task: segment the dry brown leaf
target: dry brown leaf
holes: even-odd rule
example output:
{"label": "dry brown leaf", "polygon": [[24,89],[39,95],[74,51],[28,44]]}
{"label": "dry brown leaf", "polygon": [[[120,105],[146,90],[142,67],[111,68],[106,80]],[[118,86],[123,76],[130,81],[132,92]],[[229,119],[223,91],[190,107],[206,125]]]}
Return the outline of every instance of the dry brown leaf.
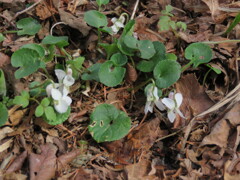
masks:
{"label": "dry brown leaf", "polygon": [[194,74],[188,74],[184,76],[176,83],[176,90],[183,95],[183,102],[180,108],[181,110],[184,114],[187,119],[191,119],[192,117],[197,115],[211,107],[214,103],[211,100],[207,95],[204,90],[203,86],[200,85],[197,80]]}
{"label": "dry brown leaf", "polygon": [[87,25],[83,18],[83,16],[81,17],[76,17],[60,8],[57,10],[59,10],[59,14],[61,19],[61,21],[65,23],[71,27],[76,29],[82,33],[84,37],[88,35],[91,28],[88,26]]}
{"label": "dry brown leaf", "polygon": [[[8,174],[4,174],[2,178],[5,180],[27,180],[28,177],[26,175],[17,173],[6,173]],[[0,177],[1,179],[1,175]]]}
{"label": "dry brown leaf", "polygon": [[47,1],[43,1],[37,5],[36,8],[36,15],[42,20],[44,20],[50,17],[56,13],[56,12],[55,8],[52,7],[48,5]]}
{"label": "dry brown leaf", "polygon": [[132,83],[136,81],[138,76],[137,73],[136,69],[129,63],[127,63],[127,66],[126,79],[129,83]]}
{"label": "dry brown leaf", "polygon": [[81,151],[79,149],[75,149],[77,150],[74,150],[65,154],[60,156],[59,158],[58,156],[57,163],[58,171],[65,167],[68,163],[72,162],[79,154],[80,156]]}
{"label": "dry brown leaf", "polygon": [[5,68],[3,67],[7,64],[10,64],[10,57],[5,54],[1,52],[0,53],[0,68]]}
{"label": "dry brown leaf", "polygon": [[205,137],[204,138],[201,144],[202,145],[217,145],[222,148],[226,148],[227,146],[229,133],[230,129],[229,125],[225,119],[223,119],[221,120],[215,124],[211,131],[211,133]]}
{"label": "dry brown leaf", "polygon": [[14,131],[12,128],[8,127],[4,127],[0,129],[0,141],[6,137],[7,137],[8,133],[10,133]]}
{"label": "dry brown leaf", "polygon": [[239,102],[237,103],[227,112],[223,118],[224,119],[229,120],[230,123],[235,127],[240,124],[240,104]]}
{"label": "dry brown leaf", "polygon": [[29,159],[30,165],[30,176],[31,180],[37,180],[50,179],[54,177],[55,175],[57,158],[56,157],[57,148],[53,144],[47,143],[49,144],[42,145],[41,148],[42,151],[41,154],[30,153]]}
{"label": "dry brown leaf", "polygon": [[13,139],[12,138],[6,141],[0,145],[0,153],[4,151],[9,148],[12,144],[13,143]]}
{"label": "dry brown leaf", "polygon": [[[230,171],[229,173],[229,168],[231,168],[231,166],[232,166],[234,162],[230,160],[229,160],[225,163],[224,170],[224,180],[238,180],[240,179],[240,175],[238,171],[238,173],[236,172],[234,173]],[[235,164],[235,166],[238,165],[239,167],[240,163],[239,165],[239,161],[238,159],[238,164]]]}
{"label": "dry brown leaf", "polygon": [[7,168],[6,173],[9,173],[17,171],[21,169],[24,162],[27,157],[27,153],[28,155],[27,151],[24,151],[24,152],[20,154],[20,155],[16,157],[9,167]]}
{"label": "dry brown leaf", "polygon": [[21,121],[23,117],[25,117],[27,110],[28,109],[24,109],[22,110],[18,110],[14,112],[9,116],[9,121],[5,124],[9,125],[14,126],[18,125]]}

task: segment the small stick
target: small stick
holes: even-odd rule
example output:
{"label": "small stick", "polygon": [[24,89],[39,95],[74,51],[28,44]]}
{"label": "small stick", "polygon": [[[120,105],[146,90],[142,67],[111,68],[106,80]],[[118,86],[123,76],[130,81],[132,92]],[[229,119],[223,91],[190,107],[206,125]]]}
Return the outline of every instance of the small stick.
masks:
{"label": "small stick", "polygon": [[53,32],[53,28],[57,26],[58,25],[62,24],[67,25],[65,22],[59,22],[55,23],[51,28],[50,30],[50,34],[51,36]]}
{"label": "small stick", "polygon": [[135,14],[139,3],[139,0],[136,0],[136,1],[133,12],[131,16],[130,20],[134,19]]}
{"label": "small stick", "polygon": [[36,2],[32,5],[25,9],[21,11],[16,13],[14,17],[13,17],[11,21],[15,20],[18,16],[28,11],[33,8],[41,2],[43,0],[40,0]]}

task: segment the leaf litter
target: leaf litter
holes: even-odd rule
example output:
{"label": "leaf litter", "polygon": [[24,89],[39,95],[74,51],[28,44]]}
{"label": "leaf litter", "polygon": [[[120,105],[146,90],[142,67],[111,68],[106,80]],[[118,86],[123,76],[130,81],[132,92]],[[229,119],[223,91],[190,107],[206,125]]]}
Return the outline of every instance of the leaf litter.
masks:
{"label": "leaf litter", "polygon": [[[153,114],[144,115],[145,98],[142,90],[138,86],[142,83],[142,74],[137,72],[133,64],[128,63],[125,78],[126,83],[117,88],[113,87],[107,87],[99,83],[90,81],[89,85],[83,82],[79,84],[88,87],[87,91],[75,89],[73,96],[72,112],[69,119],[61,125],[52,126],[33,116],[35,107],[23,109],[9,108],[9,120],[0,130],[0,177],[6,179],[122,179],[239,179],[240,162],[239,157],[240,129],[239,124],[240,109],[239,100],[239,44],[230,40],[239,38],[239,29],[238,24],[227,36],[223,34],[228,28],[239,10],[240,4],[232,0],[224,1],[219,0],[213,1],[206,0],[198,1],[185,0],[172,2],[167,0],[163,1],[152,0],[140,2],[134,12],[134,7],[137,1],[112,1],[103,7],[105,14],[109,16],[108,21],[110,27],[110,17],[126,12],[130,16],[135,13],[136,24],[133,34],[141,40],[159,41],[165,44],[167,53],[174,53],[179,57],[178,61],[182,64],[186,64],[183,50],[191,43],[206,41],[219,42],[210,44],[214,52],[210,66],[222,70],[219,75],[204,65],[189,68],[182,74],[180,79],[174,86],[177,92],[183,94],[183,102],[180,109],[186,118],[177,115],[174,124],[169,124],[166,112],[162,112],[155,108]],[[0,66],[6,76],[9,94],[19,95],[33,81],[37,79],[42,83],[41,71],[30,76],[15,80],[14,73],[15,69],[10,65],[10,56],[24,44],[33,43],[39,43],[47,34],[52,33],[57,36],[68,36],[70,45],[66,48],[68,52],[77,51],[86,58],[84,66],[105,60],[100,48],[96,46],[98,38],[95,29],[87,25],[83,17],[85,11],[96,9],[96,1],[80,1],[60,0],[34,1],[33,6],[27,7],[28,1],[18,1],[18,9],[15,2],[5,0],[0,2],[4,5],[0,8],[0,32],[16,29],[16,21],[24,17],[34,17],[41,23],[42,28],[36,37],[24,35],[20,37],[14,34],[7,34],[5,39],[0,44],[1,50],[0,55],[1,59]],[[89,115],[97,105],[104,103],[112,104],[117,108],[122,110],[131,117],[132,125],[127,136],[119,140],[97,144],[90,136],[87,127],[90,120]],[[177,38],[174,30],[160,31],[158,20],[162,15],[162,11],[169,4],[173,5],[174,22],[181,21],[187,23],[187,31],[178,31]],[[102,40],[105,44],[111,42],[110,37],[104,36]],[[50,62],[46,68],[54,74],[52,66]],[[167,89],[162,93],[167,94]],[[118,33],[114,36],[118,39]],[[61,49],[57,53],[62,54]]]}

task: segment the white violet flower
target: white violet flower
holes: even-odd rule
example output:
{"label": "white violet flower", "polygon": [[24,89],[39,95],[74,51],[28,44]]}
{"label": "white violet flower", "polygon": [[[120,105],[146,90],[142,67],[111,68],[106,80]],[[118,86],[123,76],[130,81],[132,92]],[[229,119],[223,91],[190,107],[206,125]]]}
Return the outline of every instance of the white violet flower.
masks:
{"label": "white violet flower", "polygon": [[46,92],[48,96],[51,96],[54,100],[54,106],[56,111],[60,113],[65,113],[70,105],[72,101],[72,99],[68,96],[67,95],[69,92],[69,87],[73,85],[75,81],[75,80],[72,76],[72,69],[68,67],[66,72],[60,69],[56,69],[55,72],[56,75],[59,83],[53,83],[49,84],[46,88]]}
{"label": "white violet flower", "polygon": [[162,99],[162,103],[169,109],[168,112],[167,116],[171,123],[173,123],[176,117],[176,114],[178,114],[183,118],[185,118],[181,111],[179,109],[180,105],[181,106],[183,99],[183,97],[181,93],[177,93],[175,94],[172,92],[170,92],[168,98],[164,98]]}
{"label": "white violet flower", "polygon": [[123,15],[118,18],[120,19],[118,19],[115,17],[111,19],[111,20],[113,24],[111,27],[111,28],[113,32],[113,34],[117,34],[120,29],[124,27],[125,18]]}
{"label": "white violet flower", "polygon": [[51,91],[51,95],[54,100],[54,107],[57,112],[61,113],[65,113],[68,109],[68,108],[72,102],[72,99],[68,96],[66,95],[68,94],[63,94],[57,89],[53,88]]}
{"label": "white violet flower", "polygon": [[150,86],[145,88],[147,88],[146,92],[147,100],[144,111],[146,115],[148,112],[148,111],[152,113],[153,112],[153,108],[155,104],[160,110],[164,110],[165,108],[161,101],[159,99],[158,92],[158,88],[152,84],[150,85],[148,85]]}

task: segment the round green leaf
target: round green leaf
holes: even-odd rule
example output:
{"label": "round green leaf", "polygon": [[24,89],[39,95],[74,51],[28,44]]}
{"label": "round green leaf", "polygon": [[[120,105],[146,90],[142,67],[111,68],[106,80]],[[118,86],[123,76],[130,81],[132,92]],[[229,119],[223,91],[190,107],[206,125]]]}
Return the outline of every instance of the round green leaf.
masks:
{"label": "round green leaf", "polygon": [[15,96],[14,100],[13,101],[14,104],[22,106],[24,108],[28,106],[29,104],[29,99],[26,98],[22,96]]}
{"label": "round green leaf", "polygon": [[44,112],[44,107],[42,105],[38,105],[35,111],[35,116],[38,117],[42,116]]}
{"label": "round green leaf", "polygon": [[41,24],[40,26],[39,22],[34,19],[30,17],[28,18],[24,18],[20,20],[16,23],[18,29],[22,29],[20,30],[18,30],[17,34],[20,35],[35,35],[41,28]]}
{"label": "round green leaf", "polygon": [[201,64],[206,63],[207,63],[211,60],[213,55],[212,52],[211,48],[207,45],[203,43],[191,43],[185,50],[185,58],[189,60],[193,61],[193,66],[196,67]]}
{"label": "round green leaf", "polygon": [[34,50],[38,52],[39,56],[39,57],[43,57],[45,55],[45,51],[43,47],[37,44],[25,44],[27,45],[23,45],[21,48],[21,49],[26,48]]}
{"label": "round green leaf", "polygon": [[47,36],[42,40],[42,44],[51,45],[55,45],[59,47],[60,48],[64,47],[70,44],[68,42],[68,37],[66,36],[55,36],[49,35]]}
{"label": "round green leaf", "polygon": [[175,61],[171,60],[163,60],[159,62],[154,69],[154,77],[156,80],[156,85],[160,88],[167,88],[176,82],[180,77],[181,71],[181,67],[179,63]]}
{"label": "round green leaf", "polygon": [[0,117],[0,127],[4,125],[6,122],[8,118],[8,111],[5,105],[1,103],[0,104],[0,112],[1,116]]}
{"label": "round green leaf", "polygon": [[117,54],[112,55],[110,61],[112,61],[115,66],[122,66],[126,64],[128,59],[127,60],[127,56],[123,54],[119,53],[115,53]]}
{"label": "round green leaf", "polygon": [[38,68],[42,67],[42,63],[39,58],[39,55],[37,51],[32,49],[22,48],[24,49],[20,49],[14,52],[11,58],[11,63],[13,67],[20,67],[15,73],[15,77],[18,79],[29,75],[38,70]]}
{"label": "round green leaf", "polygon": [[91,115],[90,118],[91,119],[90,124],[88,127],[90,133],[94,139],[98,142],[112,141],[120,139],[124,137],[129,131],[131,126],[131,122],[130,118],[126,115],[126,113],[117,109],[112,105],[108,104],[102,104],[98,106],[97,106]]}
{"label": "round green leaf", "polygon": [[51,106],[47,106],[49,107],[44,108],[44,112],[46,119],[46,120],[49,124],[56,121],[57,120],[56,113],[54,110],[55,109]]}
{"label": "round green leaf", "polygon": [[[52,109],[50,110],[53,117],[52,119],[51,115],[49,119],[46,115],[46,108],[45,111],[45,115],[43,116],[45,121],[49,124],[52,125],[56,125],[61,124],[68,119],[68,118],[70,114],[71,110],[70,106],[67,111],[68,112],[62,113],[58,113],[55,111],[54,110],[51,106],[49,106],[47,107]],[[55,120],[54,118],[55,115]]]}
{"label": "round green leaf", "polygon": [[139,41],[138,42],[138,46],[141,56],[141,58],[145,59],[149,59],[154,56],[154,55],[156,52],[153,44],[152,41],[148,40],[141,40]]}
{"label": "round green leaf", "polygon": [[98,5],[98,6],[105,5],[109,3],[109,0],[96,0],[96,1]]}
{"label": "round green leaf", "polygon": [[143,72],[149,72],[153,71],[153,70],[155,66],[155,65],[154,61],[149,61],[144,60],[140,61],[137,65],[137,69]]}
{"label": "round green leaf", "polygon": [[99,71],[99,76],[100,82],[101,82],[107,86],[112,87],[113,87],[120,84],[123,80],[126,70],[125,68],[119,67],[115,67],[113,66],[113,62],[109,61],[103,63]]}
{"label": "round green leaf", "polygon": [[81,78],[83,79],[81,80],[94,80],[100,82],[99,75],[98,76],[99,70],[102,64],[98,63],[97,63],[95,64],[94,64],[86,70],[90,71],[89,72],[82,74]]}
{"label": "round green leaf", "polygon": [[41,102],[41,104],[44,108],[45,107],[49,106],[50,102],[49,98],[45,97],[47,98],[44,98]]}
{"label": "round green leaf", "polygon": [[138,40],[131,35],[125,35],[127,36],[123,37],[124,44],[128,47],[132,49],[138,49],[137,45],[138,41]]}
{"label": "round green leaf", "polygon": [[84,15],[84,19],[87,23],[88,24],[91,26],[98,28],[104,26],[106,26],[108,24],[107,19],[107,17],[103,14],[98,11],[94,10],[90,10],[92,11],[87,11]]}

